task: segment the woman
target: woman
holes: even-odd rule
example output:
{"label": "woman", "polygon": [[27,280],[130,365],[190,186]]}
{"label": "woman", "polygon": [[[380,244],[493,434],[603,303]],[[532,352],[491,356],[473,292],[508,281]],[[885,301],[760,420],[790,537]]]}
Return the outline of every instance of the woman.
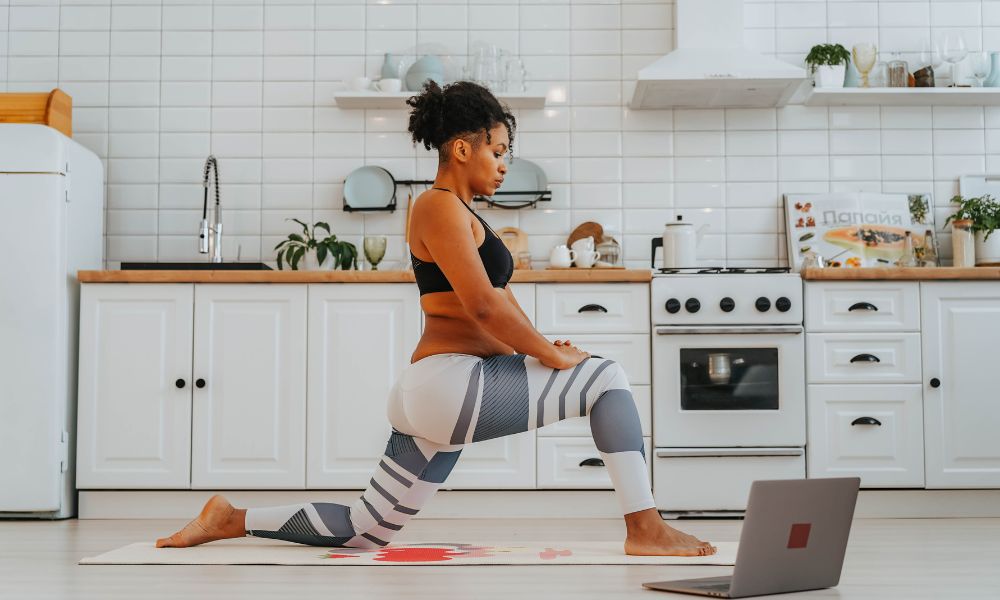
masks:
{"label": "woman", "polygon": [[351,506],[320,502],[237,510],[220,495],[212,496],[196,519],[170,537],[157,540],[157,547],[181,547],[247,535],[321,546],[384,547],[445,481],[465,444],[523,432],[571,417],[589,415],[593,436],[614,484],[627,527],[624,552],[634,555],[710,555],[716,547],[665,525],[657,512],[650,489],[640,424],[625,372],[616,362],[592,356],[563,339],[551,343],[534,329],[507,285],[513,271],[513,259],[495,232],[470,207],[474,195],[493,196],[507,172],[503,156],[510,151],[516,120],[485,87],[462,81],[442,88],[430,81],[421,94],[407,100],[412,109],[408,126],[414,141],[439,152],[439,165],[433,188],[422,194],[412,209],[410,229],[411,259],[425,317],[424,331],[407,367],[390,392],[388,416],[394,430],[366,492]]}

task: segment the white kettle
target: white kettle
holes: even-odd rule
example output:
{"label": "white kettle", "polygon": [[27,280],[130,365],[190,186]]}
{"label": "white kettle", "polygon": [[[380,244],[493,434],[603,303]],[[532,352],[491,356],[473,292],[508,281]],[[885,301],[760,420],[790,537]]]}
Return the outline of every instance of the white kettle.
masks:
{"label": "white kettle", "polygon": [[667,269],[688,268],[697,266],[697,246],[703,235],[704,230],[708,228],[707,224],[696,229],[692,223],[684,222],[682,216],[678,214],[676,222],[666,223],[662,238],[653,238],[651,266],[655,266],[655,255],[656,247],[662,246],[663,250],[662,257],[662,267]]}

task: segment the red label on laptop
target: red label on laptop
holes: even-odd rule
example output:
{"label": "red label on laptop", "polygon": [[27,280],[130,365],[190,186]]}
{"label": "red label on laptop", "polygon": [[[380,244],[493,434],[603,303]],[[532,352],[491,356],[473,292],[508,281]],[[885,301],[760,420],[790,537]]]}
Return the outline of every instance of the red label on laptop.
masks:
{"label": "red label on laptop", "polygon": [[805,548],[807,545],[811,527],[811,523],[798,523],[792,525],[790,532],[787,548],[791,549],[798,548]]}

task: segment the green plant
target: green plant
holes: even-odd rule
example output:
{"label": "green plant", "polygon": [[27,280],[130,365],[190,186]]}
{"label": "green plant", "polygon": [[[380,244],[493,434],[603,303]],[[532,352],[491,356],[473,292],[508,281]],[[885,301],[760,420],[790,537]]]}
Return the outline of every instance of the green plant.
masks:
{"label": "green plant", "polygon": [[[300,260],[305,256],[306,252],[314,250],[319,264],[323,263],[329,254],[334,260],[334,269],[340,268],[345,271],[350,268],[357,269],[357,248],[352,242],[338,240],[331,232],[329,225],[324,222],[316,222],[311,229],[301,221],[295,218],[291,219],[303,227],[303,234],[289,234],[288,238],[276,245],[274,249],[278,251],[277,258],[277,263],[279,270],[283,270],[283,263],[287,263],[293,270],[297,270]],[[326,231],[327,237],[319,239],[317,232],[320,228]]]}
{"label": "green plant", "polygon": [[850,53],[845,47],[840,44],[819,44],[812,47],[805,59],[805,63],[810,66],[812,70],[821,65],[829,65],[831,66],[849,63],[851,57]]}
{"label": "green plant", "polygon": [[960,195],[953,196],[951,202],[959,205],[958,210],[946,219],[945,224],[959,220],[971,220],[973,232],[985,232],[984,240],[989,238],[993,231],[1000,229],[1000,202],[987,194],[982,196],[964,198]]}

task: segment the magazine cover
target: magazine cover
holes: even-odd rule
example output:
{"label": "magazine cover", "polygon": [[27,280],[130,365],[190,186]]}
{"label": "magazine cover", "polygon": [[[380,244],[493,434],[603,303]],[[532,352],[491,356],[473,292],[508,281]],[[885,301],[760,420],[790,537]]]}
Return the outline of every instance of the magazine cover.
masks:
{"label": "magazine cover", "polygon": [[805,254],[812,251],[824,259],[828,266],[846,268],[894,266],[902,254],[906,232],[910,230],[915,252],[919,261],[927,237],[936,254],[931,194],[881,193],[859,193],[785,194],[786,232],[788,243],[789,265],[793,271],[799,271]]}

